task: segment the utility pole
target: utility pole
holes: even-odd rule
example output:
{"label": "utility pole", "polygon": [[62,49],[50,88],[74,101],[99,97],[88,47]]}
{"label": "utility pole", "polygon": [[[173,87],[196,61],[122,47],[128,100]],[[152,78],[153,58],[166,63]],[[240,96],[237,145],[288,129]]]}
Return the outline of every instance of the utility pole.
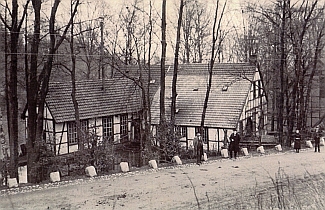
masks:
{"label": "utility pole", "polygon": [[283,0],[282,13],[282,20],[281,35],[280,39],[281,39],[280,43],[281,49],[281,53],[280,70],[279,74],[280,78],[280,89],[278,107],[278,126],[279,138],[279,142],[282,146],[283,144],[283,121],[284,101],[284,78],[285,58],[285,36],[286,16],[286,0]]}
{"label": "utility pole", "polygon": [[104,92],[105,88],[105,73],[103,63],[103,54],[104,48],[103,44],[104,46],[103,37],[103,19],[105,18],[101,17],[99,18],[100,20],[100,28],[101,34],[100,51],[100,70],[99,75],[101,72],[102,76],[102,89]]}
{"label": "utility pole", "polygon": [[132,52],[131,47],[131,26],[133,17],[130,14],[129,6],[125,8],[128,10],[127,19],[126,17],[127,27],[127,37],[126,44],[126,48],[125,52],[126,50],[125,64],[127,65],[131,64],[131,56]]}

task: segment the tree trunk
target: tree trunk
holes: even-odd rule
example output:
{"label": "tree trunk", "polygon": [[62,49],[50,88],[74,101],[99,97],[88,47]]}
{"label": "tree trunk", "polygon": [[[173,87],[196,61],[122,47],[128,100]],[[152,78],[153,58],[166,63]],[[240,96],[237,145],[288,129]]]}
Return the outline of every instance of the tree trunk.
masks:
{"label": "tree trunk", "polygon": [[17,79],[18,61],[17,52],[19,35],[18,20],[18,5],[17,0],[12,0],[12,21],[10,33],[10,69],[9,74],[7,74],[8,77],[6,87],[7,85],[7,89],[8,109],[7,115],[8,119],[9,145],[10,149],[10,161],[9,174],[11,178],[18,178],[18,108],[17,85]]}
{"label": "tree trunk", "polygon": [[[38,62],[38,53],[40,41],[40,23],[41,1],[37,0],[32,0],[34,12],[34,32],[31,47],[31,64],[26,76],[27,96],[28,105],[27,106],[28,112],[27,127],[28,131],[27,148],[27,169],[28,181],[33,183],[41,181],[41,177],[38,176],[38,163],[40,155],[40,147],[43,142],[43,119],[45,99],[48,91],[49,80],[50,78],[54,55],[63,41],[68,30],[72,22],[72,19],[69,20],[61,37],[58,41],[56,40],[55,21],[56,13],[61,0],[55,0],[52,7],[51,12],[49,25],[50,43],[47,59],[39,76],[37,76]],[[79,0],[77,0],[73,13],[73,17],[76,14]]]}
{"label": "tree trunk", "polygon": [[163,0],[162,3],[162,21],[161,25],[162,35],[161,42],[162,46],[161,57],[161,65],[160,92],[160,125],[164,125],[166,123],[165,114],[165,70],[166,50],[167,45],[166,40],[166,0]]}
{"label": "tree trunk", "polygon": [[[324,33],[325,23],[324,21],[317,32],[316,39],[316,45],[315,43],[316,48],[314,50],[314,56],[312,60],[312,71],[309,77],[308,83],[307,86],[307,91],[305,103],[306,105],[305,109],[305,113],[307,113],[308,112],[309,102],[310,101],[312,88],[313,82],[314,77],[317,70],[318,62],[319,57],[321,56],[321,52],[324,46],[324,42],[322,41],[324,36]],[[311,118],[311,123],[313,123],[313,121]],[[309,126],[313,126],[312,124]]]}
{"label": "tree trunk", "polygon": [[78,102],[76,96],[76,57],[74,53],[74,35],[73,31],[74,29],[73,10],[73,4],[71,0],[71,6],[70,4],[71,10],[71,20],[72,18],[70,33],[70,43],[71,63],[71,78],[72,88],[71,95],[75,113],[74,112],[77,132],[78,145],[78,149],[84,149],[84,135],[82,135],[81,122],[80,123],[79,109]]}
{"label": "tree trunk", "polygon": [[282,146],[283,144],[283,123],[284,103],[284,78],[285,58],[285,40],[286,12],[286,0],[284,0],[283,3],[282,13],[281,32],[280,43],[281,53],[281,57],[279,73],[280,88],[279,93],[279,101],[277,102],[278,108],[277,106],[278,114],[278,121],[277,119],[278,124],[279,142]]}
{"label": "tree trunk", "polygon": [[[209,96],[212,84],[213,67],[215,62],[216,49],[216,45],[219,35],[221,24],[222,18],[225,10],[226,4],[227,2],[224,3],[223,8],[220,15],[219,20],[217,20],[218,17],[219,1],[217,1],[216,6],[213,28],[212,37],[212,43],[211,56],[208,68],[209,77],[207,87],[202,113],[201,118],[200,133],[203,135],[204,124],[206,115],[207,107],[208,109],[208,104]],[[221,42],[221,41],[217,44],[219,44],[218,48],[220,48]]]}
{"label": "tree trunk", "polygon": [[180,2],[179,16],[178,19],[177,33],[175,50],[174,61],[174,67],[172,85],[172,92],[171,111],[171,118],[170,129],[171,133],[170,137],[174,139],[170,139],[173,141],[175,140],[174,132],[175,124],[176,104],[177,91],[176,88],[178,67],[178,63],[180,43],[180,37],[182,20],[184,4],[184,1],[182,0]]}
{"label": "tree trunk", "polygon": [[27,89],[27,100],[28,102],[27,106],[28,112],[27,127],[28,131],[27,144],[27,168],[28,182],[36,183],[35,169],[33,170],[34,165],[38,162],[38,158],[39,154],[36,136],[37,120],[37,98],[38,88],[37,73],[38,61],[37,63],[38,57],[38,52],[40,40],[40,19],[41,1],[33,0],[32,2],[34,10],[34,32],[32,41],[31,46],[31,58],[30,68],[26,77],[27,83],[26,81]]}
{"label": "tree trunk", "polygon": [[[150,27],[149,35],[149,39],[148,44],[149,42],[148,51],[148,79],[147,83],[148,83],[147,89],[147,93],[148,111],[148,134],[150,133],[151,123],[151,111],[150,107],[151,107],[150,95],[150,91],[151,73],[151,57],[152,39],[153,28],[152,17],[152,3],[150,0],[150,4],[149,21],[150,24],[149,29]],[[151,142],[150,140],[150,144],[151,146]]]}
{"label": "tree trunk", "polygon": [[[173,151],[180,152],[177,150],[175,150],[179,148],[176,144],[175,127],[176,102],[177,94],[176,86],[177,84],[177,77],[179,58],[180,38],[181,29],[182,23],[183,10],[184,6],[184,2],[185,1],[181,0],[180,3],[179,13],[177,29],[177,33],[175,50],[174,59],[174,66],[172,84],[171,108],[170,119],[170,129],[169,127],[170,133],[169,138],[170,143],[172,143]],[[188,63],[189,55],[189,50],[185,52],[187,53],[186,58]],[[188,39],[186,44],[184,45],[188,47]]]}

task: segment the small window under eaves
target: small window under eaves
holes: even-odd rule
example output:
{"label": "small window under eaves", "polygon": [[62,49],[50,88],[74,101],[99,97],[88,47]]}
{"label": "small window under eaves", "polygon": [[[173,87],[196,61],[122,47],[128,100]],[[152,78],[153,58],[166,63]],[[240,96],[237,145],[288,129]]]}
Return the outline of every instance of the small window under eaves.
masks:
{"label": "small window under eaves", "polygon": [[194,88],[193,91],[198,91],[198,88]]}
{"label": "small window under eaves", "polygon": [[226,85],[222,87],[222,91],[227,91],[228,89],[228,85],[227,87]]}

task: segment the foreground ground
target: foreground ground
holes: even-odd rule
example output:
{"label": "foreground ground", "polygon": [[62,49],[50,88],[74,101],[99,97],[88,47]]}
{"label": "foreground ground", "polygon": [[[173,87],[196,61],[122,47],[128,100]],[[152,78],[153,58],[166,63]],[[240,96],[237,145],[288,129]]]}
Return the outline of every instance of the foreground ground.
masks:
{"label": "foreground ground", "polygon": [[157,170],[140,170],[122,174],[118,174],[93,178],[86,178],[58,183],[28,187],[12,190],[1,191],[0,204],[0,209],[151,209],[262,209],[271,208],[279,209],[283,208],[302,209],[321,209],[325,208],[323,201],[325,197],[322,193],[325,189],[319,189],[325,186],[324,181],[325,173],[325,152],[322,146],[323,151],[315,154],[312,149],[304,150],[297,154],[292,151],[274,153],[267,155],[242,157],[238,160],[221,159],[208,161],[201,165],[191,164],[161,168]]}

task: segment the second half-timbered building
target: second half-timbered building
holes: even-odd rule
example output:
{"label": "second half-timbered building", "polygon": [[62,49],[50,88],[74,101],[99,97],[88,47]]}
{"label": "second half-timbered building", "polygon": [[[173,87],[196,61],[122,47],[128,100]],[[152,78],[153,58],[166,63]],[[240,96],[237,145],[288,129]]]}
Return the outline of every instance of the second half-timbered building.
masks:
{"label": "second half-timbered building", "polygon": [[[266,98],[260,74],[256,66],[246,63],[216,63],[213,68],[212,85],[207,108],[204,126],[203,136],[205,149],[210,150],[219,151],[224,144],[225,137],[230,134],[232,129],[237,129],[243,137],[250,136],[262,135],[266,126],[267,120]],[[177,86],[176,111],[175,124],[182,137],[181,141],[184,147],[190,148],[194,137],[199,130],[208,81],[208,64],[184,64],[179,67],[177,79]],[[166,77],[165,101],[166,113],[166,117],[170,116],[170,111],[173,75],[169,72]],[[154,97],[151,109],[152,111],[152,124],[155,126],[159,124],[160,111],[159,113],[160,90],[159,89]]]}

